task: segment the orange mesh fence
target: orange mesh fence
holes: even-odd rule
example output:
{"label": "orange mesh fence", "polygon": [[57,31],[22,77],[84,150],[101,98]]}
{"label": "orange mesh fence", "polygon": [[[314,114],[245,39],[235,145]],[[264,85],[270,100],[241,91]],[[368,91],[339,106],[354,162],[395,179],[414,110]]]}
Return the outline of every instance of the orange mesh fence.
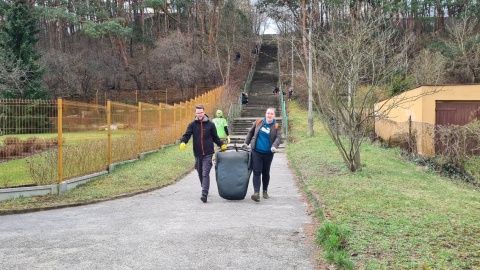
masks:
{"label": "orange mesh fence", "polygon": [[104,170],[113,163],[137,158],[140,153],[156,150],[162,146],[172,144],[179,140],[194,117],[195,105],[204,104],[208,116],[212,116],[220,104],[223,87],[219,87],[194,99],[172,105],[161,103],[157,105],[141,102],[136,106],[108,101],[106,106],[66,100],[18,100],[0,99],[0,188],[27,185],[45,185]]}
{"label": "orange mesh fence", "polygon": [[160,109],[158,105],[156,105],[145,103],[139,103],[141,115],[141,125],[140,134],[141,138],[140,142],[141,152],[146,152],[158,149],[161,145],[160,138]]}
{"label": "orange mesh fence", "polygon": [[107,144],[107,134],[106,129],[107,111],[105,106],[101,106],[90,104],[66,100],[62,100],[62,116],[61,120],[62,128],[59,132],[59,137],[63,138],[61,152],[62,160],[61,164],[62,168],[62,175],[63,179],[59,179],[59,181],[104,170],[107,162],[107,152],[105,151]]}
{"label": "orange mesh fence", "polygon": [[174,114],[175,116],[174,109],[175,111],[174,106],[166,104],[160,104],[161,112],[161,131],[160,136],[162,144],[162,145],[166,145],[175,143],[176,139],[175,133],[176,127],[174,120]]}
{"label": "orange mesh fence", "polygon": [[138,114],[138,106],[129,105],[115,102],[111,102],[111,121],[110,130],[112,135],[111,144],[111,155],[113,163],[136,158],[139,153],[138,133],[139,127]]}
{"label": "orange mesh fence", "polygon": [[0,188],[5,187],[11,187],[29,185],[33,183],[33,179],[29,173],[28,167],[27,158],[40,153],[55,150],[57,143],[57,105],[56,100],[34,100],[12,99],[0,99]]}

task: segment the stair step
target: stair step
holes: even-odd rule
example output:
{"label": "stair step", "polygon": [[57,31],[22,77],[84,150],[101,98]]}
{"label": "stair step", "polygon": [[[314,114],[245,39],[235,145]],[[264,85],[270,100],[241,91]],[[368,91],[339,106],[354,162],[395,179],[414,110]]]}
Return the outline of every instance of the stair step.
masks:
{"label": "stair step", "polygon": [[[272,92],[278,79],[276,72],[275,74],[277,51],[276,41],[272,40],[264,40],[264,43],[260,49],[260,56],[256,65],[256,69],[252,79],[252,83],[249,93],[249,104],[243,106],[241,113],[241,117],[235,119],[230,123],[231,143],[243,144],[246,136],[249,130],[257,119],[264,117],[267,108],[271,107],[275,108],[278,116],[281,110],[280,101],[279,96],[273,94]],[[282,117],[276,117],[276,123],[282,124]]]}

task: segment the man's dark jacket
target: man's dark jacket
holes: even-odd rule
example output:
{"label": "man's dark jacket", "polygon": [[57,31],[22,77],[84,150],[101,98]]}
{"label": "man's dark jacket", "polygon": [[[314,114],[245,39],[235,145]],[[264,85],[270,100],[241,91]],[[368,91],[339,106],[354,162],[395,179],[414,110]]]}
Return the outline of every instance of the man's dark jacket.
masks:
{"label": "man's dark jacket", "polygon": [[189,124],[185,133],[182,137],[181,142],[188,143],[189,139],[193,134],[193,151],[195,156],[200,156],[205,155],[214,154],[214,147],[213,143],[217,144],[220,147],[223,143],[217,134],[215,124],[210,121],[206,114],[201,122],[197,118]]}

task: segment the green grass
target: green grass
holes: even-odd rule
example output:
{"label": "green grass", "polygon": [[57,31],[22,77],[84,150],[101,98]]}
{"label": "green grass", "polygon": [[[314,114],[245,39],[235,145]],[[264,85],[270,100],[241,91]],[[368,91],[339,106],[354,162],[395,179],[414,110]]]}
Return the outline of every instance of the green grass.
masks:
{"label": "green grass", "polygon": [[[307,113],[299,108],[292,102],[289,107],[290,133],[293,143],[287,144],[287,155],[294,169],[307,184],[307,189],[317,194],[324,206],[323,215],[337,226],[347,228],[351,233],[346,240],[345,249],[351,257],[357,269],[480,269],[480,195],[477,188],[465,183],[444,178],[433,173],[425,172],[422,168],[404,160],[397,149],[384,149],[366,142],[361,149],[361,156],[363,168],[361,172],[351,173],[345,167],[336,147],[328,136],[320,122],[315,122],[315,135],[308,139],[306,133]],[[328,259],[335,260],[335,256],[326,254]],[[346,259],[339,254],[339,261]]]}
{"label": "green grass", "polygon": [[20,198],[4,202],[0,202],[0,214],[28,209],[51,207],[55,207],[68,204],[73,204],[93,202],[127,194],[158,188],[175,183],[180,178],[193,169],[194,159],[190,144],[185,151],[179,151],[177,146],[170,146],[156,152],[148,155],[142,160],[117,166],[112,174],[104,175],[97,178],[62,195],[51,195],[39,197],[24,198]]}
{"label": "green grass", "polygon": [[28,167],[26,159],[20,159],[18,160],[14,160],[7,162],[0,163],[0,188],[2,187],[23,185],[25,184],[32,183],[32,179],[28,172]]}
{"label": "green grass", "polygon": [[[107,139],[107,131],[85,131],[83,132],[67,132],[63,133],[63,138],[67,144],[73,144],[81,142],[85,140],[90,140]],[[5,135],[0,137],[0,146],[4,145],[3,144],[3,140],[8,137],[16,137],[20,139],[25,140],[31,137],[35,137],[43,139],[48,138],[56,138],[58,137],[57,133],[45,133],[43,134],[27,134]],[[136,131],[126,130],[111,130],[112,139],[129,135],[137,133]]]}

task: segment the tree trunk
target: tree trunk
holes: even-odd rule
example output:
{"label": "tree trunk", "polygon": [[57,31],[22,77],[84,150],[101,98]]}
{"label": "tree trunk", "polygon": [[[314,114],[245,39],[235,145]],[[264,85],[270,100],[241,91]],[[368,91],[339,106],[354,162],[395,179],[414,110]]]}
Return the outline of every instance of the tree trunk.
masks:
{"label": "tree trunk", "polygon": [[213,27],[215,20],[216,8],[217,2],[218,1],[214,0],[214,4],[213,8],[211,12],[211,16],[209,24],[209,38],[208,42],[209,46],[209,51],[211,54],[213,47]]}

